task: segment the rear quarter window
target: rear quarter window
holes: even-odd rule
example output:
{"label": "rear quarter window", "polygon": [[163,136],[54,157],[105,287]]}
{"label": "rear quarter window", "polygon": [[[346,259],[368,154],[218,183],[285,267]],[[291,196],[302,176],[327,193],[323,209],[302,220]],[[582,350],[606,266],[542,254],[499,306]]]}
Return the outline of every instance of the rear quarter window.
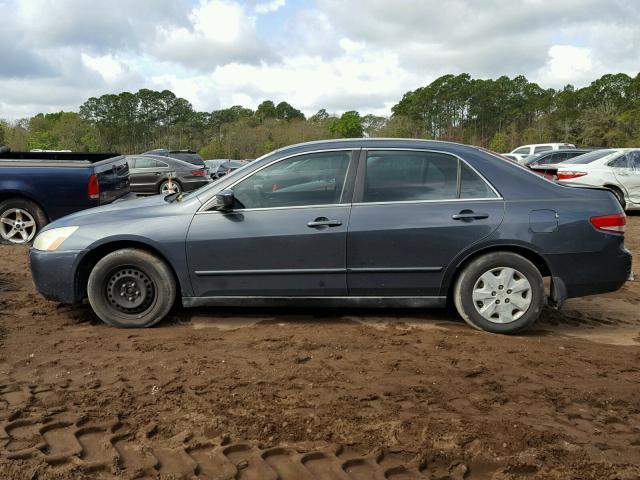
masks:
{"label": "rear quarter window", "polygon": [[485,180],[479,176],[476,172],[463,162],[461,162],[460,183],[460,199],[498,198],[493,189],[489,186]]}

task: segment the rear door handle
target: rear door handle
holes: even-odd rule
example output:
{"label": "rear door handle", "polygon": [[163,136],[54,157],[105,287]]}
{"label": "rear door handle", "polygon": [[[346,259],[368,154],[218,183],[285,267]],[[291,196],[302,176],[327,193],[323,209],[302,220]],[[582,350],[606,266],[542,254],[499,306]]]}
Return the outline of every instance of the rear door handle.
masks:
{"label": "rear door handle", "polygon": [[319,217],[314,220],[307,223],[307,226],[311,228],[328,227],[334,227],[341,226],[342,222],[338,220],[330,220],[325,217]]}
{"label": "rear door handle", "polygon": [[467,210],[464,210],[459,213],[452,215],[452,219],[457,220],[465,220],[484,219],[489,218],[489,214],[485,213],[475,212]]}

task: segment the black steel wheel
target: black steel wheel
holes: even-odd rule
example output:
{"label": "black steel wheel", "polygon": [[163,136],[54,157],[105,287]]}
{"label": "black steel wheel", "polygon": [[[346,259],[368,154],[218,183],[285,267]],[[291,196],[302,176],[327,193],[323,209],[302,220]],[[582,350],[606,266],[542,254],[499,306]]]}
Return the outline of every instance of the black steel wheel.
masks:
{"label": "black steel wheel", "polygon": [[90,273],[87,289],[89,301],[95,313],[105,322],[116,327],[131,328],[149,327],[162,320],[170,310],[175,299],[176,289],[173,273],[165,262],[148,252],[136,249],[122,249],[108,254],[98,262]]}

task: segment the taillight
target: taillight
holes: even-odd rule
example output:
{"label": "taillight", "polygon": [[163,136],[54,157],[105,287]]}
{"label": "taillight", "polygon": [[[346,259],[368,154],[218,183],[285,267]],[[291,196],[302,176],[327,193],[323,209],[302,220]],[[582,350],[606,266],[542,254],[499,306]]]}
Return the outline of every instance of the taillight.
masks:
{"label": "taillight", "polygon": [[89,178],[88,182],[87,193],[89,199],[94,200],[98,200],[100,197],[100,188],[98,178],[96,174],[92,174]]}
{"label": "taillight", "polygon": [[624,234],[625,230],[626,220],[626,216],[623,214],[614,214],[603,216],[591,217],[590,222],[596,229],[611,232]]}
{"label": "taillight", "polygon": [[197,170],[192,170],[191,173],[194,176],[206,176],[207,172],[205,169],[199,169]]}
{"label": "taillight", "polygon": [[558,170],[557,175],[558,180],[562,180],[573,179],[581,177],[587,175],[587,172],[569,171],[559,171]]}

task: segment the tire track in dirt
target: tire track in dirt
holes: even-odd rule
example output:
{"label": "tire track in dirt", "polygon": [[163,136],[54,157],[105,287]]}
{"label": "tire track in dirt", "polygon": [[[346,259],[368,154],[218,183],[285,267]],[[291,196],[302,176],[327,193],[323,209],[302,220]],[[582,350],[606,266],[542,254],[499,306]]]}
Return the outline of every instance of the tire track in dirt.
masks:
{"label": "tire track in dirt", "polygon": [[340,445],[331,445],[315,450],[294,445],[266,447],[257,442],[244,442],[230,443],[228,439],[217,443],[185,433],[169,439],[154,439],[153,433],[132,432],[121,420],[96,421],[61,411],[45,416],[9,420],[0,426],[1,457],[11,460],[40,460],[53,467],[72,467],[75,471],[120,477],[125,476],[129,478],[154,477],[188,479],[196,478],[222,480],[351,480],[418,479],[427,478],[425,465],[416,458],[412,459],[380,449],[365,455],[360,455]]}

